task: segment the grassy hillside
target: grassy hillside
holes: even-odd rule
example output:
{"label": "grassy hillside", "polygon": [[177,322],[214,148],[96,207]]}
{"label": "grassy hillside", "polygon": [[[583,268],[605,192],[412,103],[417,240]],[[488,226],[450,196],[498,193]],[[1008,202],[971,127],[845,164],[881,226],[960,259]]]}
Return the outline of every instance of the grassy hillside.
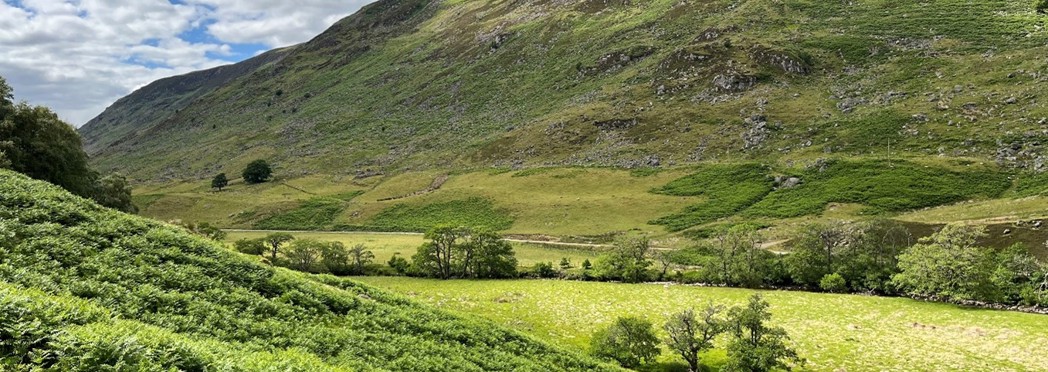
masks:
{"label": "grassy hillside", "polygon": [[661,166],[716,160],[749,160],[791,167],[825,157],[944,158],[1028,168],[1043,168],[1044,125],[1048,110],[1043,101],[1048,73],[1042,59],[1048,50],[1048,29],[1029,1],[992,0],[894,1],[729,0],[541,1],[468,1],[382,0],[343,20],[310,42],[291,48],[284,57],[213,88],[183,107],[156,118],[143,115],[177,97],[121,101],[110,111],[131,113],[112,120],[109,115],[82,128],[87,138],[121,138],[96,152],[94,163],[105,170],[120,170],[139,180],[205,178],[222,171],[236,175],[248,161],[261,157],[272,160],[282,175],[400,173],[406,170],[450,169],[552,165]]}
{"label": "grassy hillside", "polygon": [[[808,361],[804,369],[818,371],[916,370],[957,371],[985,370],[1006,371],[1048,371],[1048,329],[1045,315],[962,308],[951,305],[922,302],[899,298],[793,292],[762,291],[763,296],[770,302],[773,322],[787,330],[798,353]],[[525,331],[563,346],[585,350],[593,331],[614,321],[617,316],[643,316],[660,327],[670,314],[691,307],[702,309],[709,301],[726,306],[742,305],[753,290],[656,285],[557,281],[442,281],[406,278],[367,277],[360,280],[373,285],[407,294],[415,299],[462,313],[480,315],[503,325]],[[680,370],[683,361],[664,349],[659,359],[666,370]],[[726,358],[722,349],[704,355],[715,368],[723,364]]]}
{"label": "grassy hillside", "polygon": [[74,371],[119,370],[341,371],[358,370],[530,370],[535,371],[613,369],[590,359],[472,317],[457,316],[351,281],[329,276],[311,276],[266,266],[175,227],[103,208],[54,186],[0,169],[0,325],[0,370],[27,370],[37,368]]}

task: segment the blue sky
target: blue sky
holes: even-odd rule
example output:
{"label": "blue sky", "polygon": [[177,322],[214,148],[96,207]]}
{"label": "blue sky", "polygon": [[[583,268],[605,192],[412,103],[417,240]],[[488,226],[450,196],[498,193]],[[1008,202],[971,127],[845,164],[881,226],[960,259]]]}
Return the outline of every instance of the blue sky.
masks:
{"label": "blue sky", "polygon": [[82,125],[117,99],[156,79],[244,60],[264,51],[307,41],[340,19],[356,11],[371,0],[18,0],[3,0],[0,4],[0,73],[15,90],[15,99],[51,107],[65,120],[76,126]]}

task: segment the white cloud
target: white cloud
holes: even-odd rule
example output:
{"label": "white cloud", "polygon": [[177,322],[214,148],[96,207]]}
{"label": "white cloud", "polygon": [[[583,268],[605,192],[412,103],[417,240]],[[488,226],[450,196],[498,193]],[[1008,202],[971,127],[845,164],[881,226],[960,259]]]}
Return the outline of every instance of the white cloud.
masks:
{"label": "white cloud", "polygon": [[318,34],[338,20],[354,12],[372,0],[312,0],[288,1],[266,0],[57,0],[1,0],[0,5],[0,73],[15,90],[16,99],[51,107],[64,119],[78,126],[95,116],[115,100],[156,79],[229,63],[228,59],[248,58],[259,53],[236,44],[262,45],[266,48],[280,47],[303,42]]}

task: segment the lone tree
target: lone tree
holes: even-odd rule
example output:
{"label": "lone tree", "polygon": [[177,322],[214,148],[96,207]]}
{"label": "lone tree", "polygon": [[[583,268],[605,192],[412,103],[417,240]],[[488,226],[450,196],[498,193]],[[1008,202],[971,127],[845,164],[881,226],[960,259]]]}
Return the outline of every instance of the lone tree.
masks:
{"label": "lone tree", "polygon": [[699,353],[706,350],[713,348],[715,338],[727,329],[728,323],[719,317],[724,307],[710,303],[701,313],[697,314],[691,309],[672,315],[664,327],[668,335],[666,342],[670,349],[680,355],[689,365],[689,371],[698,372],[700,367]]}
{"label": "lone tree", "polygon": [[268,246],[272,262],[275,263],[279,252],[282,245],[295,239],[293,235],[286,233],[273,233],[262,238],[263,242]]}
{"label": "lone tree", "polygon": [[791,366],[785,362],[789,361],[801,362],[796,352],[787,346],[785,342],[789,338],[785,330],[779,327],[770,327],[765,323],[772,317],[768,310],[770,306],[760,294],[754,294],[745,307],[736,307],[729,311],[729,326],[733,336],[727,348],[727,352],[729,360],[724,370],[731,371],[745,371],[758,372],[779,369],[791,370]]}
{"label": "lone tree", "polygon": [[272,172],[270,165],[264,160],[260,159],[250,162],[242,173],[242,177],[247,184],[256,184],[266,182],[271,178]]}
{"label": "lone tree", "polygon": [[591,340],[591,353],[596,356],[617,361],[624,367],[633,368],[652,361],[659,355],[659,341],[654,332],[652,323],[646,320],[634,317],[620,317],[610,327],[596,331]]}
{"label": "lone tree", "polygon": [[216,190],[221,191],[224,187],[228,186],[228,179],[225,173],[220,173],[214,177],[211,183],[211,187]]}

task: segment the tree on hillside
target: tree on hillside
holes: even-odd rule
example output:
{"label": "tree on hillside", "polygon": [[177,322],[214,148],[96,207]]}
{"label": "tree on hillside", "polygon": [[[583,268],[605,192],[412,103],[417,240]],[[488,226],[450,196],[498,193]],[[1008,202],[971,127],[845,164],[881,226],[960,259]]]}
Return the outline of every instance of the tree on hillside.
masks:
{"label": "tree on hillside", "polygon": [[599,257],[596,265],[597,275],[606,279],[617,279],[629,283],[638,283],[648,280],[650,276],[648,272],[651,263],[648,259],[651,249],[649,239],[642,237],[635,238],[621,238],[616,241],[612,250]]}
{"label": "tree on hillside", "polygon": [[766,324],[771,319],[770,306],[759,293],[752,295],[745,307],[737,307],[730,310],[728,318],[728,327],[732,334],[732,338],[727,348],[729,361],[724,369],[728,371],[742,371],[746,372],[767,371],[777,369],[791,370],[789,362],[802,362],[796,352],[787,346],[786,342],[789,338],[785,330],[779,327],[771,327]]}
{"label": "tree on hillside", "polygon": [[276,263],[280,249],[284,244],[295,239],[293,235],[286,233],[272,233],[261,239],[268,247],[270,254],[271,263]]}
{"label": "tree on hillside", "polygon": [[247,184],[256,184],[266,182],[271,178],[272,172],[270,165],[264,160],[260,159],[250,162],[242,173],[242,177]]}
{"label": "tree on hillside", "polygon": [[591,353],[596,356],[617,361],[624,367],[635,368],[642,364],[654,361],[659,354],[658,341],[652,323],[644,319],[633,317],[620,317],[609,327],[596,331],[591,339]]}
{"label": "tree on hillside", "polygon": [[128,212],[136,212],[130,196],[131,190],[124,178],[116,175],[102,178],[88,166],[86,153],[82,149],[81,138],[74,128],[61,120],[48,107],[34,106],[25,103],[13,104],[13,90],[0,77],[0,167],[10,169],[34,178],[55,184],[79,196],[93,199],[104,206]]}
{"label": "tree on hillside", "polygon": [[211,183],[211,187],[216,190],[220,191],[227,186],[229,182],[227,177],[225,173],[220,173],[213,178]]}
{"label": "tree on hillside", "polygon": [[719,317],[723,307],[711,303],[697,316],[694,310],[690,309],[672,315],[664,327],[668,335],[666,342],[667,346],[683,358],[688,363],[690,372],[698,372],[700,368],[699,352],[713,348],[715,338],[727,329],[727,323]]}

